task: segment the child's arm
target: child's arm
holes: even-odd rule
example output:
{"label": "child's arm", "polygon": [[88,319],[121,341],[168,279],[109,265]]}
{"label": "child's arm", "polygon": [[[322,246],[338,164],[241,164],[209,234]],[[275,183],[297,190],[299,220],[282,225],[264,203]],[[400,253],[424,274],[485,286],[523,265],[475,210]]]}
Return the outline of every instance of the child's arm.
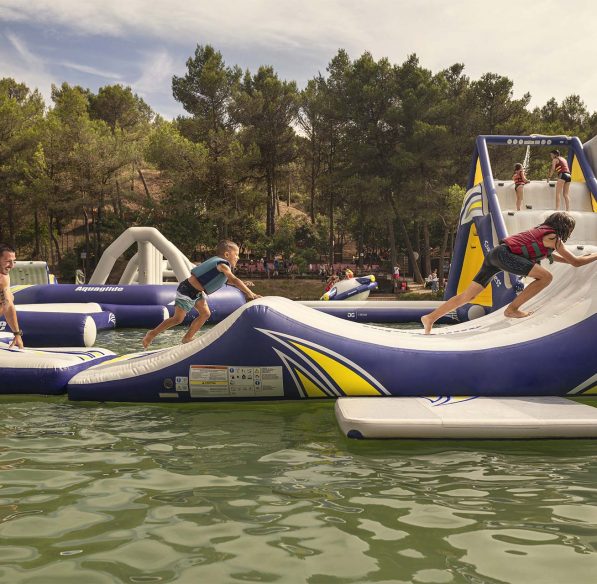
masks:
{"label": "child's arm", "polygon": [[524,168],[521,172],[521,177],[524,182],[528,184],[530,181],[527,177],[525,173]]}
{"label": "child's arm", "polygon": [[597,253],[594,253],[581,256],[577,256],[571,253],[561,241],[556,248],[557,253],[552,256],[555,262],[571,264],[574,267],[579,267],[597,261]]}
{"label": "child's arm", "polygon": [[261,297],[262,296],[253,293],[244,283],[244,282],[234,275],[231,270],[227,265],[222,263],[223,264],[218,264],[217,269],[225,275],[227,279],[227,283],[235,287],[236,287],[244,293],[247,300],[253,300]]}

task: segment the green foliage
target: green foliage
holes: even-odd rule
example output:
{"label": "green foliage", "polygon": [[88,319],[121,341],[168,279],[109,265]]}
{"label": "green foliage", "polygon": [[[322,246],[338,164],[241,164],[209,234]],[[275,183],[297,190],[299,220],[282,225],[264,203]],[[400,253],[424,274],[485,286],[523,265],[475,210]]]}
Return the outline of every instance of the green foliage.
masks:
{"label": "green foliage", "polygon": [[[406,253],[414,263],[414,251],[419,252],[421,269],[427,269],[430,247],[444,249],[455,229],[469,169],[469,159],[476,135],[493,133],[578,135],[585,142],[597,133],[597,113],[589,111],[578,94],[529,110],[530,94],[514,99],[514,83],[507,77],[490,72],[471,80],[460,62],[435,73],[423,66],[415,54],[398,64],[365,52],[353,61],[343,49],[333,56],[324,74],[317,74],[300,93],[293,81],[281,80],[272,66],[261,66],[253,73],[225,63],[222,54],[209,45],[198,45],[186,64],[186,74],[172,78],[172,92],[187,114],[165,122],[129,87],[111,84],[95,92],[65,83],[52,87],[52,106],[47,110],[40,93],[13,79],[0,79],[0,239],[18,244],[28,255],[52,259],[69,273],[78,256],[62,255],[59,238],[68,228],[77,230],[77,245],[93,258],[124,228],[137,222],[155,225],[191,257],[212,247],[223,236],[238,241],[242,251],[264,256],[282,254],[304,267],[325,257],[330,261],[346,242],[355,241],[357,254],[381,254],[391,266]],[[493,149],[491,154],[494,173],[510,178],[514,162],[523,161],[525,149]],[[545,152],[532,148],[530,177],[544,177],[549,161]],[[149,172],[159,171],[160,191],[139,190],[139,171]],[[282,201],[305,213],[286,213]]]}

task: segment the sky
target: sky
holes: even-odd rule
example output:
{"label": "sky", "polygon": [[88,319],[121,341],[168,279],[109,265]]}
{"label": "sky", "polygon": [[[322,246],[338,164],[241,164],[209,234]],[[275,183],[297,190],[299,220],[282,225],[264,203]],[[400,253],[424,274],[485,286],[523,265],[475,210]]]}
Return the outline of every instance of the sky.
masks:
{"label": "sky", "polygon": [[560,102],[570,94],[578,94],[591,112],[597,111],[597,3],[593,0],[450,0],[0,0],[0,77],[11,77],[41,91],[49,106],[51,85],[66,82],[96,91],[102,86],[118,83],[130,87],[158,113],[169,120],[185,112],[172,96],[171,86],[172,76],[186,74],[186,60],[194,54],[196,46],[209,44],[222,53],[227,64],[255,72],[260,65],[272,65],[280,78],[296,81],[300,89],[318,73],[325,74],[326,66],[341,47],[355,60],[366,50],[376,59],[386,57],[398,65],[415,52],[422,65],[435,73],[455,63],[464,63],[466,75],[475,80],[488,71],[509,77],[514,83],[514,97],[519,98],[528,91],[532,96],[531,107],[544,105],[552,96]]}

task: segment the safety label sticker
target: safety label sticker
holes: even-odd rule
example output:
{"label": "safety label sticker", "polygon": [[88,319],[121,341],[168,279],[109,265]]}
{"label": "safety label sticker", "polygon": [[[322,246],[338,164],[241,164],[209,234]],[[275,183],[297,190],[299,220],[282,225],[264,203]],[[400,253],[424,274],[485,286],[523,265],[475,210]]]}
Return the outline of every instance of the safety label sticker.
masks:
{"label": "safety label sticker", "polygon": [[189,388],[191,397],[214,398],[269,397],[280,397],[284,396],[282,366],[266,367],[247,367],[203,365],[191,365],[189,372]]}
{"label": "safety label sticker", "polygon": [[175,381],[175,385],[176,391],[182,391],[186,392],[189,391],[189,378],[184,376],[176,376]]}

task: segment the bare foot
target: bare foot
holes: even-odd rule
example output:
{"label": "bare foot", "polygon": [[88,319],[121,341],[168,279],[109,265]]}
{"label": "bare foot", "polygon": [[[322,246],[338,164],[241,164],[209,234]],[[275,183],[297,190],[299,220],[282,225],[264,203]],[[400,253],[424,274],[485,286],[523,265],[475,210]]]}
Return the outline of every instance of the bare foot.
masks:
{"label": "bare foot", "polygon": [[144,337],[142,341],[142,342],[144,349],[147,349],[148,347],[152,342],[156,334],[152,334],[152,331],[149,331]]}
{"label": "bare foot", "polygon": [[531,311],[527,312],[518,310],[519,309],[508,309],[504,311],[504,316],[510,318],[524,318],[529,316],[533,313]]}
{"label": "bare foot", "polygon": [[182,339],[182,344],[185,344],[192,341],[194,337],[188,337],[186,334]]}
{"label": "bare foot", "polygon": [[432,320],[431,319],[429,315],[424,315],[420,319],[424,327],[424,334],[428,335],[431,331],[434,321]]}

